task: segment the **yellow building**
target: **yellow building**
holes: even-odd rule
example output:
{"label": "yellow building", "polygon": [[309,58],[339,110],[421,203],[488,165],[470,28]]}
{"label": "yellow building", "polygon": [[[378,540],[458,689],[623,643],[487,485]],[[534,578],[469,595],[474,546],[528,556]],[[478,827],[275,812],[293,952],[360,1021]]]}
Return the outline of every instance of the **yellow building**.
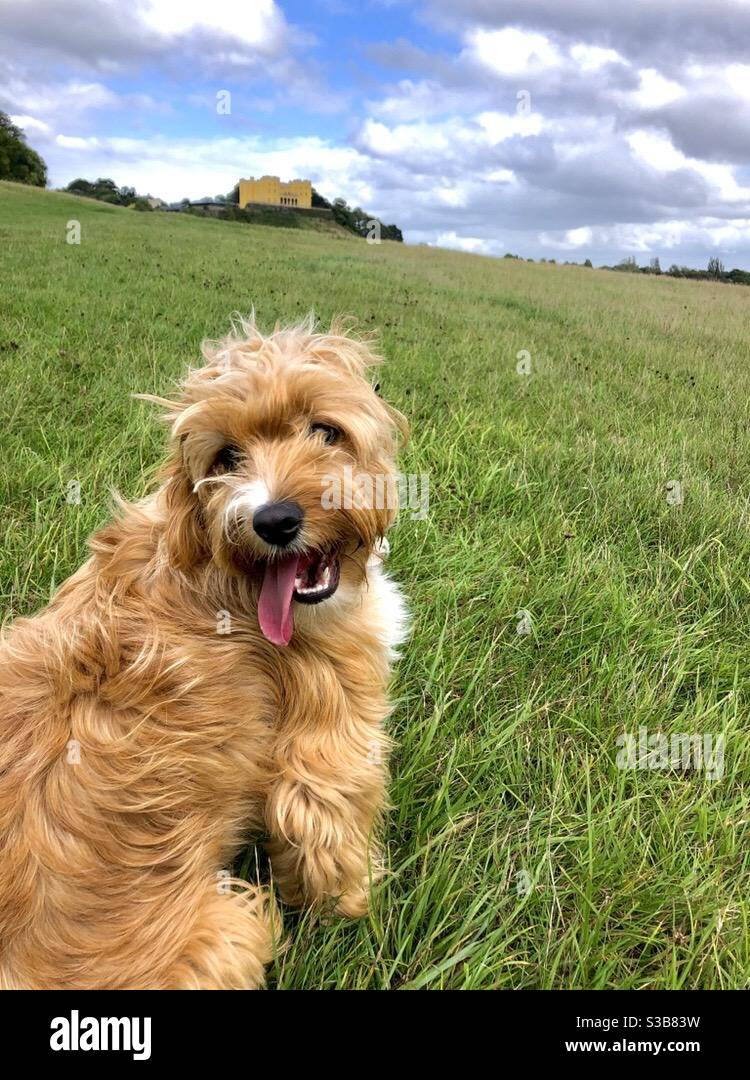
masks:
{"label": "yellow building", "polygon": [[239,179],[239,209],[243,208],[250,203],[310,209],[312,205],[312,185],[310,180],[297,179],[287,182],[282,182],[279,177],[266,175],[260,178]]}

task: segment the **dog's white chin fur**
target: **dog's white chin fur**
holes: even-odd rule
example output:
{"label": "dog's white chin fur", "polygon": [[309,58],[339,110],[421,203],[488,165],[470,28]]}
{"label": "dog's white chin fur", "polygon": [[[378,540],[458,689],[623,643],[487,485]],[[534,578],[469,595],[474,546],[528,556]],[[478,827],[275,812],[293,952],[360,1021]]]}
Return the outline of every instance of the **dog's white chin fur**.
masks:
{"label": "dog's white chin fur", "polygon": [[369,625],[376,631],[379,642],[387,650],[390,661],[398,659],[399,648],[408,638],[410,631],[410,618],[405,598],[401,590],[384,569],[381,555],[373,554],[368,562],[366,582],[357,586],[343,581],[333,596],[317,605],[295,604],[295,626],[304,629],[318,629],[325,626],[334,636],[341,625],[341,631],[345,634],[345,624],[353,609],[364,611]]}

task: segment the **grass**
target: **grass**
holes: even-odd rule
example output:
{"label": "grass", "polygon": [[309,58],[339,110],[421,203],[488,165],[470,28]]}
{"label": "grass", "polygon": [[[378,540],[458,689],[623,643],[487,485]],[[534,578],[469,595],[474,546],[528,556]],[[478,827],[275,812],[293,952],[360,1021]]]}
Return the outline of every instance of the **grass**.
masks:
{"label": "grass", "polygon": [[[86,536],[107,517],[111,487],[138,497],[161,453],[163,433],[131,391],[163,391],[197,355],[200,339],[224,333],[230,312],[256,306],[262,324],[294,319],[314,306],[322,321],[343,310],[383,333],[383,394],[410,416],[414,432],[402,468],[430,476],[430,513],[424,522],[403,515],[392,538],[391,568],[409,595],[416,624],[395,681],[393,810],[387,836],[391,875],[376,891],[372,916],[361,924],[295,922],[291,949],[271,974],[278,987],[365,988],[736,988],[750,985],[750,764],[748,603],[750,554],[750,369],[747,344],[750,289],[502,260],[288,230],[123,210],[79,199],[0,183],[0,233],[5,271],[0,318],[1,605],[7,618],[37,609],[84,557]],[[724,774],[713,781],[701,770],[618,769],[618,735],[647,732],[725,735]],[[81,246],[65,243],[66,222],[81,221]],[[668,505],[666,483],[681,481],[683,505]],[[70,479],[81,482],[81,505],[65,502]],[[520,350],[530,353],[531,376],[515,371]],[[522,609],[530,613],[531,634],[516,633]],[[242,866],[253,874],[255,857],[250,850]]]}

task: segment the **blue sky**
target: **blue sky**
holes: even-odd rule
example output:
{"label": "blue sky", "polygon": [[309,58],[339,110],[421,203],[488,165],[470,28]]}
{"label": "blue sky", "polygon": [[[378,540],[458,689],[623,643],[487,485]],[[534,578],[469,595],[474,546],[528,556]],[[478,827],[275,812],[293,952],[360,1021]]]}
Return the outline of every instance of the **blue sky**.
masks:
{"label": "blue sky", "polygon": [[[340,195],[404,229],[407,240],[485,253],[613,262],[625,256],[702,266],[715,253],[729,266],[750,267],[750,0],[637,0],[610,6],[595,0],[274,0],[131,0],[2,0],[0,34],[9,45],[0,56],[0,107],[10,113],[48,163],[53,187],[75,178],[105,176],[169,200],[228,192],[241,175],[308,176],[327,197]],[[217,111],[217,93],[230,92],[230,111]]]}

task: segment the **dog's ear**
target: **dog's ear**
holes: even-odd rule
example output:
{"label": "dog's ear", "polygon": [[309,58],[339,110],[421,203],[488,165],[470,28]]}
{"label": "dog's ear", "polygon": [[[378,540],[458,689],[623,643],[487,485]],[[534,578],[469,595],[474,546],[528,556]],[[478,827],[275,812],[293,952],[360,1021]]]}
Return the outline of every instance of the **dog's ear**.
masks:
{"label": "dog's ear", "polygon": [[193,490],[193,486],[182,462],[180,450],[167,485],[165,495],[167,511],[167,518],[165,526],[165,541],[171,565],[185,571],[205,560],[208,554],[203,532],[200,504]]}

